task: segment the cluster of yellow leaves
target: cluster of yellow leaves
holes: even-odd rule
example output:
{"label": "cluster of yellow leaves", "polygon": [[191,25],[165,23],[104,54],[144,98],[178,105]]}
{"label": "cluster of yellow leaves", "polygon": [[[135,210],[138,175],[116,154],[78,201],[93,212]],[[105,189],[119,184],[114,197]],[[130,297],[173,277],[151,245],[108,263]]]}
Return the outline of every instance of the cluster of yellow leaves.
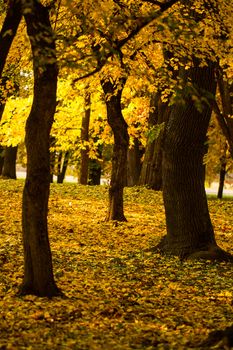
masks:
{"label": "cluster of yellow leaves", "polygon": [[[200,349],[199,345],[211,330],[222,329],[232,323],[233,288],[231,264],[223,263],[219,264],[191,262],[181,262],[177,259],[160,256],[151,250],[165,232],[165,220],[161,194],[145,188],[126,188],[125,193],[125,211],[128,223],[104,222],[108,193],[105,186],[87,187],[74,184],[52,185],[49,209],[49,230],[53,256],[55,279],[65,294],[66,298],[58,297],[50,300],[33,296],[17,297],[15,293],[22,279],[23,269],[23,257],[21,237],[21,201],[23,181],[2,181],[0,183],[1,198],[0,235],[1,242],[0,259],[0,328],[1,332],[0,347],[8,350],[35,349],[41,350],[60,349],[104,350],[159,349],[175,350]],[[209,206],[218,241],[223,248],[232,251],[232,200],[221,201],[211,200]]]}

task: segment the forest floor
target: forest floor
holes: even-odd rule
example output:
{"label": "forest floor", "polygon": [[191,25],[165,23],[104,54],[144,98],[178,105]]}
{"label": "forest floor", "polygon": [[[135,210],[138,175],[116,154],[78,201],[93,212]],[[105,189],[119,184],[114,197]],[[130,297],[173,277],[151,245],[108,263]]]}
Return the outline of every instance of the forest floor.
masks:
{"label": "forest floor", "polygon": [[[18,297],[16,294],[22,280],[23,272],[23,254],[21,232],[21,209],[23,180],[12,181],[0,180],[0,350],[28,349],[37,350],[57,349],[88,350],[170,349],[174,350],[201,349],[200,344],[208,335],[211,330],[222,329],[232,324],[233,304],[233,266],[229,263],[191,262],[182,262],[175,258],[164,257],[149,251],[165,233],[165,220],[161,194],[145,188],[126,188],[125,193],[125,212],[128,223],[104,222],[107,206],[108,190],[106,186],[86,187],[74,184],[52,185],[49,209],[49,229],[56,282],[66,296],[49,299],[32,296]],[[232,226],[233,222],[233,199],[222,200],[210,199],[209,204],[211,216],[219,245],[229,252],[233,252]]]}

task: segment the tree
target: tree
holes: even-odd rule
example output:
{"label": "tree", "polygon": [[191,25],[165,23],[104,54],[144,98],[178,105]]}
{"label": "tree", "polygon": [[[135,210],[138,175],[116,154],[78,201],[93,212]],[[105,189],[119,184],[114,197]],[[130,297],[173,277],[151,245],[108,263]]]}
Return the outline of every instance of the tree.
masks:
{"label": "tree", "polygon": [[[194,101],[186,84],[183,90],[183,101],[172,106],[171,113],[166,129],[165,134],[163,161],[163,194],[166,217],[167,233],[160,243],[159,248],[164,252],[186,258],[217,258],[221,259],[228,257],[224,253],[217,245],[215,240],[214,233],[209,214],[207,201],[204,184],[205,175],[204,171],[203,158],[206,151],[205,143],[207,130],[211,115],[211,108],[209,103],[203,101],[202,105],[197,106]],[[193,63],[193,67],[186,71],[186,82],[190,82],[195,89],[199,96],[199,99],[203,99],[207,96],[215,96],[216,82],[214,72],[214,63],[208,61],[208,66],[200,67],[200,62],[194,58]]]}
{"label": "tree", "polygon": [[169,111],[168,102],[161,102],[161,94],[162,93],[158,92],[151,97],[151,103],[149,117],[149,134],[146,147],[145,154],[139,181],[140,185],[146,185],[155,190],[162,190],[162,144],[165,126],[166,122],[168,121],[169,115]]}
{"label": "tree", "polygon": [[[1,29],[0,36],[0,50],[1,54],[0,65],[0,79],[1,77],[0,84],[1,88],[4,88],[5,85],[5,81],[2,77],[3,70],[5,66],[6,61],[8,54],[22,17],[21,10],[21,4],[20,0],[10,0],[7,5],[7,10],[5,18]],[[2,98],[2,94],[1,92],[0,101],[0,122],[2,117],[5,106],[5,98]],[[1,175],[4,163],[3,149],[4,148],[0,147],[0,173]]]}
{"label": "tree", "polygon": [[112,169],[109,192],[109,205],[107,217],[107,220],[127,221],[124,215],[123,202],[123,190],[127,182],[127,155],[129,143],[128,126],[122,114],[121,103],[121,98],[123,89],[127,79],[123,76],[114,81],[109,78],[105,77],[101,82],[105,95],[107,111],[107,116],[108,122],[112,129],[114,136],[114,142],[112,160]]}
{"label": "tree", "polygon": [[17,146],[13,147],[14,146],[8,146],[10,147],[5,147],[4,152],[4,161],[3,165],[2,174],[3,178],[14,179],[16,179],[16,167],[17,151],[18,147]]}
{"label": "tree", "polygon": [[27,152],[27,175],[24,188],[23,197],[23,234],[24,256],[24,276],[20,294],[34,294],[40,296],[50,296],[58,295],[60,292],[54,281],[53,273],[51,252],[49,243],[48,234],[47,222],[50,175],[49,137],[55,111],[56,107],[56,94],[58,69],[56,59],[56,55],[54,37],[49,18],[48,9],[39,2],[34,0],[29,3],[26,1],[22,1],[25,20],[26,20],[27,30],[31,45],[33,57],[34,81],[34,95],[31,110],[26,125],[26,136],[25,140]]}
{"label": "tree", "polygon": [[88,90],[88,85],[85,90],[85,98],[84,96],[85,104],[85,111],[82,118],[81,135],[81,142],[84,143],[81,150],[80,160],[79,181],[80,184],[87,185],[88,179],[88,169],[89,159],[87,143],[89,140],[89,127],[90,123],[91,105],[91,95],[89,91]]}

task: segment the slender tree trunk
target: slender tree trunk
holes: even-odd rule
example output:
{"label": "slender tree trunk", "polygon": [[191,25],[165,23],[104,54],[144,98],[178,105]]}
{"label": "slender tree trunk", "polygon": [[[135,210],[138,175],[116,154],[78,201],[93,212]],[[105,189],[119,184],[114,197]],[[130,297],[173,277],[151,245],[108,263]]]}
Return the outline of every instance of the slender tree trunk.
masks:
{"label": "slender tree trunk", "polygon": [[[2,171],[4,163],[4,147],[0,145],[0,175],[2,175]],[[5,103],[2,103],[1,100],[1,95],[0,98],[0,123],[2,118],[2,117],[5,107]]]}
{"label": "slender tree trunk", "polygon": [[226,167],[227,169],[227,163],[226,152],[228,147],[226,142],[225,146],[224,153],[222,157],[220,159],[220,166],[219,181],[219,185],[218,189],[217,198],[222,199],[223,195],[223,191],[224,187],[225,177],[227,172]]}
{"label": "slender tree trunk", "polygon": [[229,81],[223,75],[222,69],[220,67],[217,71],[218,85],[220,93],[221,99],[222,109],[222,113],[220,110],[217,105],[217,109],[215,109],[217,119],[220,126],[222,130],[224,135],[228,141],[228,145],[231,156],[233,159],[233,120],[231,116],[232,116],[233,112],[233,83],[229,85]]}
{"label": "slender tree trunk", "polygon": [[[149,135],[146,146],[144,158],[140,175],[139,182],[140,185],[147,185],[149,182],[150,175],[151,171],[153,154],[155,140],[151,139],[151,136]],[[150,107],[148,123],[149,131],[153,130],[153,129],[156,125],[158,122],[158,94],[156,93],[151,96],[150,103]]]}
{"label": "slender tree trunk", "polygon": [[25,0],[23,1],[28,35],[30,39],[33,54],[34,76],[34,96],[31,111],[26,124],[26,138],[25,138],[27,153],[27,175],[23,195],[23,233],[24,255],[24,277],[21,292],[23,294],[34,294],[40,296],[54,296],[60,293],[54,281],[52,263],[52,259],[48,235],[47,221],[50,180],[50,156],[49,152],[50,138],[50,131],[52,124],[56,106],[56,95],[58,70],[56,60],[55,44],[49,18],[48,11],[42,4],[34,0],[29,3]]}
{"label": "slender tree trunk", "polygon": [[[0,59],[0,79],[2,76],[2,74],[8,54],[22,17],[21,8],[21,0],[10,0],[8,4],[7,12],[0,32],[0,50],[1,54]],[[2,172],[4,162],[3,154],[4,148],[0,146],[0,176]],[[0,97],[0,121],[5,107],[5,101],[2,101]]]}
{"label": "slender tree trunk", "polygon": [[[68,151],[66,152],[65,153],[63,158],[63,162],[61,158],[61,160],[58,174],[57,175],[57,183],[63,183],[68,165],[70,154],[70,152]],[[62,151],[61,154],[62,156]]]}
{"label": "slender tree trunk", "polygon": [[4,161],[3,165],[2,174],[3,178],[14,179],[16,179],[16,163],[18,146],[14,147],[10,146],[11,147],[5,147],[4,154]]}
{"label": "slender tree trunk", "polygon": [[138,185],[141,169],[141,156],[140,143],[138,139],[134,139],[134,142],[133,147],[128,149],[127,160],[127,186],[134,186]]}
{"label": "slender tree trunk", "polygon": [[21,6],[21,0],[10,0],[8,4],[7,12],[2,27],[0,34],[0,50],[1,54],[0,63],[0,76],[1,78],[2,74],[5,64],[7,56],[16,33],[20,22],[22,17]]}
{"label": "slender tree trunk", "polygon": [[[82,119],[81,136],[81,142],[83,143],[88,142],[89,138],[89,126],[90,122],[91,106],[91,97],[90,93],[87,89],[86,91],[85,98],[85,112]],[[87,146],[85,146],[85,148],[81,150],[80,168],[79,177],[79,183],[85,185],[87,185],[88,179],[88,173],[89,155],[89,151]]]}
{"label": "slender tree trunk", "polygon": [[[163,252],[182,257],[201,258],[215,258],[220,256],[222,251],[216,245],[214,233],[209,214],[207,200],[204,185],[204,180],[205,176],[204,171],[203,158],[205,151],[206,134],[211,114],[211,109],[208,104],[202,104],[201,109],[197,109],[188,92],[185,95],[186,87],[184,87],[184,104],[176,104],[173,108],[166,129],[163,159],[163,193],[166,217],[167,230],[167,234],[162,240],[159,247]],[[209,62],[209,66],[201,68],[197,65],[190,69],[187,76],[198,91],[200,95],[211,94],[215,94],[216,85],[215,81],[213,64]]]}
{"label": "slender tree trunk", "polygon": [[107,115],[108,122],[112,129],[114,136],[114,141],[112,161],[112,169],[109,192],[109,207],[106,220],[111,220],[126,221],[123,208],[123,190],[127,182],[127,155],[129,143],[128,127],[126,122],[123,117],[121,107],[121,99],[122,91],[126,81],[127,80],[123,78],[115,84],[107,79],[101,82],[106,97]]}

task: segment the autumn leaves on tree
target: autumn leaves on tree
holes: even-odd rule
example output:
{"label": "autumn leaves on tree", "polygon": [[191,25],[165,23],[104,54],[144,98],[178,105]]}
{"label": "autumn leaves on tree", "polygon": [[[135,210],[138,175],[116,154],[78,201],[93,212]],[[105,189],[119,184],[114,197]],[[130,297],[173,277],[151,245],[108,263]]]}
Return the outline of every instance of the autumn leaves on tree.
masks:
{"label": "autumn leaves on tree", "polygon": [[[75,89],[85,83],[85,104],[80,137],[82,145],[80,183],[87,184],[87,166],[90,153],[89,131],[93,86],[101,87],[106,110],[106,116],[113,135],[112,165],[107,220],[125,221],[123,202],[123,190],[127,183],[127,161],[130,148],[135,144],[131,141],[129,124],[124,115],[124,106],[128,104],[133,94],[152,101],[150,111],[150,138],[154,131],[153,139],[148,138],[139,183],[155,189],[163,189],[167,228],[167,233],[157,248],[162,252],[186,258],[231,259],[230,254],[225,253],[217,246],[209,214],[204,184],[205,178],[203,159],[206,153],[206,136],[213,108],[216,113],[231,150],[232,138],[232,127],[231,123],[232,103],[229,92],[232,86],[225,78],[231,77],[230,53],[232,28],[229,19],[231,11],[228,4],[198,0],[191,5],[183,1],[133,1],[96,1],[50,2],[10,0],[7,7],[2,9],[5,14],[0,37],[0,73],[2,74],[11,45],[22,17],[25,21],[32,54],[34,79],[33,101],[26,125],[27,173],[23,197],[23,235],[25,264],[22,294],[30,293],[42,296],[52,296],[60,293],[54,281],[47,223],[50,174],[50,162],[51,130],[55,113],[64,102],[57,101],[58,65],[62,79],[69,79]],[[222,103],[221,109],[215,101],[217,80]],[[139,120],[132,123],[136,129],[140,124]],[[210,48],[208,43],[210,39],[214,45]],[[0,101],[2,110],[5,101]],[[64,154],[70,155],[67,147]],[[78,141],[75,135],[74,144]],[[71,19],[74,25],[71,29]]]}

